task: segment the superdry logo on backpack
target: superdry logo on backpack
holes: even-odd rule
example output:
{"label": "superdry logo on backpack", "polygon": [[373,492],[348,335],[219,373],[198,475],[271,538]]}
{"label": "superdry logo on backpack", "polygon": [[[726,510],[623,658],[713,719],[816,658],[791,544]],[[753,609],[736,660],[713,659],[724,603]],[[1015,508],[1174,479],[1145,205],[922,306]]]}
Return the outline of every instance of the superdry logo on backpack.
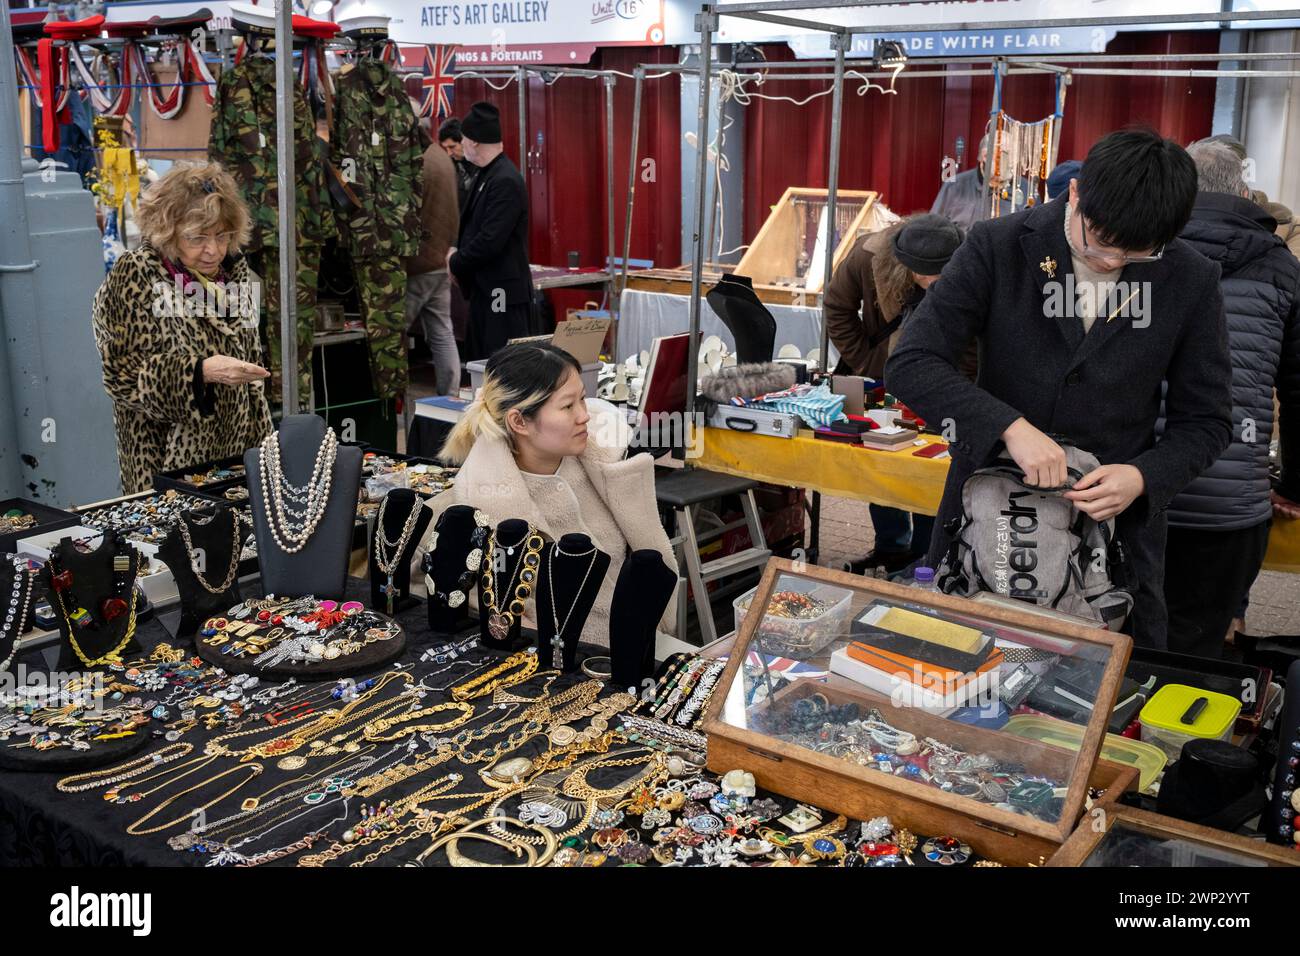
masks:
{"label": "superdry logo on backpack", "polygon": [[[1056,489],[1048,490],[1027,487],[1021,469],[1005,456],[969,476],[962,485],[962,514],[935,578],[943,592],[967,596],[981,590],[994,592],[1033,604],[1050,607],[1117,629],[1131,608],[1132,600],[1126,573],[1111,577],[1125,562],[1115,562],[1119,549],[1112,554],[1113,520],[1098,522],[1079,510]],[[1073,482],[1099,466],[1095,456],[1066,443],[1067,472]],[[1110,556],[1112,560],[1096,561],[1097,555]]]}
{"label": "superdry logo on backpack", "polygon": [[1038,567],[1037,542],[1028,535],[1034,535],[1039,529],[1038,510],[1019,499],[1033,496],[1031,491],[1010,491],[1008,498],[1008,508],[1000,512],[998,520],[998,559],[995,569],[995,588],[1012,597],[1035,602],[1048,596],[1032,572]]}

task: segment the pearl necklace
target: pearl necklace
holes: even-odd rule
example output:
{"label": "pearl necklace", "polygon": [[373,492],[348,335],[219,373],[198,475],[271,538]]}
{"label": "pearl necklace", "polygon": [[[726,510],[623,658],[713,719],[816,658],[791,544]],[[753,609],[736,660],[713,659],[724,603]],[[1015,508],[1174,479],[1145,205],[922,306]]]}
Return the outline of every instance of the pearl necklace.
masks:
{"label": "pearl necklace", "polygon": [[328,506],[334,465],[337,453],[337,437],[328,426],[317,453],[311,477],[306,485],[300,487],[289,484],[282,470],[278,433],[272,432],[261,443],[259,459],[263,504],[268,526],[276,543],[282,551],[291,554],[300,552],[316,530]]}
{"label": "pearl necklace", "polygon": [[12,639],[12,644],[8,654],[0,666],[0,671],[6,670],[16,654],[32,603],[34,574],[28,569],[26,559],[11,557],[15,575],[14,585],[3,625],[4,633],[0,643]]}

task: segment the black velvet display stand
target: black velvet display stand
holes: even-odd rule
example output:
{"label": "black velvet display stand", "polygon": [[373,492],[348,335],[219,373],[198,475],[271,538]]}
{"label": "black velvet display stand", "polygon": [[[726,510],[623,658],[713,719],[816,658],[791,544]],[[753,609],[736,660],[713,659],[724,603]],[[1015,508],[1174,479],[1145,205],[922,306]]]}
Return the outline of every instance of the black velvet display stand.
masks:
{"label": "black velvet display stand", "polygon": [[612,595],[609,642],[612,674],[610,683],[619,688],[629,688],[638,693],[643,681],[654,673],[654,661],[656,628],[678,584],[678,574],[666,565],[661,554],[654,549],[634,551],[623,564]]}
{"label": "black velvet display stand", "polygon": [[[311,595],[321,599],[337,599],[343,594],[350,556],[363,453],[359,447],[340,445],[337,450],[327,507],[314,533],[302,550],[292,554],[284,552],[274,539],[269,526],[260,473],[260,447],[246,450],[244,457],[264,594],[288,597]],[[309,481],[326,429],[326,421],[314,415],[289,415],[280,423],[279,434],[281,466],[287,482],[299,486]]]}
{"label": "black velvet display stand", "polygon": [[[556,640],[562,643],[563,671],[567,673],[577,669],[577,648],[583,629],[611,563],[611,556],[598,550],[592,555],[594,544],[589,536],[582,534],[565,534],[556,543],[547,545],[542,551],[541,572],[535,594],[537,611],[538,653],[543,667],[552,667]],[[551,606],[552,593],[559,608]],[[563,632],[557,635],[557,620]]]}
{"label": "black velvet display stand", "polygon": [[[431,513],[417,494],[409,489],[392,489],[385,498],[383,528],[377,518],[369,549],[369,576],[371,584],[371,608],[390,615],[414,606],[418,601],[411,596],[410,575],[411,560],[431,521]],[[397,541],[413,510],[418,508],[420,513],[415,526],[390,577],[380,570],[376,561],[378,535],[382,532],[388,541]],[[393,605],[389,606],[389,595],[384,591],[392,586]]]}
{"label": "black velvet display stand", "polygon": [[768,362],[772,359],[775,346],[776,322],[770,311],[753,290],[752,279],[744,275],[726,274],[706,295],[706,301],[731,333],[735,344],[738,363],[744,364]]}
{"label": "black velvet display stand", "polygon": [[385,641],[379,641],[366,645],[356,652],[336,659],[313,662],[284,661],[271,666],[259,667],[256,656],[237,657],[221,653],[220,647],[209,646],[201,640],[195,642],[197,654],[205,661],[230,673],[249,673],[264,679],[287,679],[291,677],[303,682],[331,680],[374,671],[400,658],[405,652],[407,644],[406,631],[404,627],[397,636]]}
{"label": "black velvet display stand", "polygon": [[[129,611],[107,624],[99,622],[101,601],[115,594],[115,574],[112,561],[118,550],[118,533],[111,530],[104,532],[101,544],[88,552],[79,551],[69,537],[62,538],[57,546],[59,567],[72,573],[71,593],[75,596],[75,601],[88,610],[98,623],[95,628],[77,628],[76,643],[90,659],[97,660],[115,647],[121,640],[130,618]],[[62,671],[88,671],[72,648],[68,617],[57,611],[58,600],[53,592],[50,563],[41,571],[41,580],[48,592],[50,602],[54,607],[61,639],[58,669]],[[138,655],[141,646],[133,636],[122,649],[119,656]],[[133,549],[133,567],[139,568],[147,558]],[[140,609],[145,606],[144,595],[137,594],[137,626],[140,621]],[[122,595],[129,605],[137,579],[133,577],[130,588]],[[77,610],[69,605],[66,591],[63,597],[68,615]]]}
{"label": "black velvet display stand", "polygon": [[[496,540],[510,543],[519,542],[512,555],[507,555],[505,547],[497,545],[497,560],[502,562],[493,575],[494,582],[501,590],[495,594],[497,610],[504,613],[514,599],[515,588],[520,584],[514,577],[526,550],[525,542],[531,526],[522,519],[510,519],[499,524],[496,529]],[[512,650],[520,640],[522,616],[517,614],[505,638],[498,640],[492,636],[488,624],[490,613],[484,604],[482,584],[484,575],[492,574],[493,570],[488,561],[490,556],[485,553],[483,566],[479,575],[478,605],[480,610],[480,645],[495,650]]]}
{"label": "black velvet display stand", "polygon": [[[237,576],[226,590],[215,594],[202,586],[192,564],[179,528],[173,527],[159,546],[157,557],[171,570],[177,586],[182,614],[176,632],[176,638],[193,637],[202,622],[239,603],[241,599]],[[201,525],[187,520],[191,543],[204,556],[200,567],[205,580],[214,586],[224,580],[233,562],[237,562],[245,537],[242,529],[233,537],[231,525],[240,526],[235,508],[220,507],[210,522]]]}
{"label": "black velvet display stand", "polygon": [[[93,743],[90,750],[76,751],[66,747],[43,751],[37,751],[31,748],[15,749],[7,743],[0,744],[0,768],[19,771],[71,773],[109,765],[128,759],[145,748],[151,741],[155,741],[151,734],[150,726],[146,725],[128,737]],[[103,706],[108,707],[112,704],[105,702]]]}
{"label": "black velvet display stand", "polygon": [[[426,554],[424,567],[428,592],[427,609],[429,628],[434,634],[451,634],[464,628],[468,619],[469,605],[468,598],[483,570],[483,553],[477,571],[468,571],[466,564],[469,554],[477,546],[482,552],[486,539],[486,528],[478,537],[482,543],[475,544],[478,526],[474,519],[475,510],[472,506],[455,505],[446,509],[439,518],[435,527],[438,537],[434,548]],[[455,608],[451,608],[445,598],[439,600],[438,595],[447,595],[459,588],[467,599]]]}

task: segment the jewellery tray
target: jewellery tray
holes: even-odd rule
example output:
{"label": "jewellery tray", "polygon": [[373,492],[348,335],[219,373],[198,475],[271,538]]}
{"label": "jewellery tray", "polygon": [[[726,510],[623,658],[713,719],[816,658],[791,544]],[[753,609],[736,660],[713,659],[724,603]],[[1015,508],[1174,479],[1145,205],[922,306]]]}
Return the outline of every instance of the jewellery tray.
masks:
{"label": "jewellery tray", "polygon": [[[1114,704],[1132,642],[1127,636],[1050,620],[1016,610],[990,607],[963,599],[773,557],[767,565],[752,606],[766,608],[774,591],[820,582],[856,591],[852,613],[876,597],[921,606],[1034,636],[1082,649],[1104,664],[1097,701],[1078,753],[980,726],[953,721],[913,707],[891,707],[887,697],[832,672],[825,681],[803,676],[776,692],[772,700],[746,707],[742,663],[763,645],[755,636],[763,615],[748,614],[734,641],[726,668],[711,699],[701,728],[708,735],[708,769],[720,773],[739,768],[753,772],[759,787],[860,820],[884,815],[916,833],[952,835],[971,845],[982,855],[1009,865],[1035,865],[1054,855],[1070,836],[1082,815],[1090,787],[1107,791],[1094,805],[1109,806],[1125,791],[1137,788],[1137,769],[1099,759],[1107,713]],[[969,753],[987,753],[1066,783],[1067,791],[1059,818],[1054,822],[1016,813],[770,736],[754,727],[749,716],[759,716],[772,703],[786,704],[819,693],[832,705],[856,702],[864,712],[878,707],[889,723],[920,738],[931,736]],[[830,648],[808,661],[825,671]]]}
{"label": "jewellery tray", "polygon": [[194,495],[216,497],[224,501],[223,493],[228,489],[246,486],[246,476],[242,474],[236,477],[214,481],[198,485],[188,482],[185,476],[204,473],[213,468],[230,468],[243,465],[243,455],[236,455],[198,465],[157,473],[153,477],[153,485],[157,492],[175,490]]}
{"label": "jewellery tray", "polygon": [[[384,641],[377,641],[367,645],[357,652],[334,659],[310,663],[285,661],[265,667],[257,666],[257,655],[237,657],[221,653],[218,647],[207,645],[201,635],[195,637],[196,654],[208,663],[232,673],[248,673],[264,678],[286,679],[290,677],[305,681],[332,680],[377,670],[399,659],[405,652],[407,644],[406,628],[400,628],[399,635]],[[373,612],[395,624],[395,619],[377,611]]]}
{"label": "jewellery tray", "polygon": [[10,553],[17,551],[16,545],[19,540],[52,531],[59,530],[77,525],[79,518],[70,512],[18,497],[0,500],[0,515],[15,508],[35,518],[37,523],[28,529],[0,534],[0,553]]}
{"label": "jewellery tray", "polygon": [[1217,866],[1235,866],[1300,867],[1300,853],[1258,840],[1117,804],[1101,813],[1087,813],[1074,833],[1047,863],[1050,867]]}

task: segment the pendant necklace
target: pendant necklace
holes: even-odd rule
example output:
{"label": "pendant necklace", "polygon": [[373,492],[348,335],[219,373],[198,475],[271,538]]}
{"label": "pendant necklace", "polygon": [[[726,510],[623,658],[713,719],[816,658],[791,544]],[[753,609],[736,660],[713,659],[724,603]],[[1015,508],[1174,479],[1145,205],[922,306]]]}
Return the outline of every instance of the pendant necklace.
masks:
{"label": "pendant necklace", "polygon": [[386,577],[386,584],[380,586],[380,591],[385,595],[387,613],[391,616],[394,612],[394,599],[397,592],[394,582],[394,575],[421,515],[423,501],[417,496],[413,507],[404,524],[397,541],[391,543],[386,537],[384,526],[386,507],[390,496],[386,495],[382,501],[376,518],[375,559],[377,567]]}
{"label": "pendant necklace", "polygon": [[[557,540],[548,556],[548,582],[554,631],[552,642],[552,667],[562,670],[564,645],[563,634],[568,626],[597,560],[598,550],[594,545],[588,552],[573,554],[563,552]],[[554,558],[557,553],[566,558],[576,558],[591,557],[581,583],[575,594],[573,603],[569,608],[561,625],[559,618],[554,586]]]}
{"label": "pendant necklace", "polygon": [[[488,630],[494,639],[500,641],[506,638],[516,619],[523,615],[527,601],[531,595],[540,563],[540,551],[544,544],[543,536],[529,525],[526,536],[512,547],[525,546],[525,552],[507,581],[508,595],[504,596],[505,609],[501,610],[502,594],[497,588],[496,557],[496,541],[495,532],[489,536],[487,557],[488,567],[484,572],[482,580],[484,608],[488,611]],[[510,590],[517,576],[519,583]]]}

